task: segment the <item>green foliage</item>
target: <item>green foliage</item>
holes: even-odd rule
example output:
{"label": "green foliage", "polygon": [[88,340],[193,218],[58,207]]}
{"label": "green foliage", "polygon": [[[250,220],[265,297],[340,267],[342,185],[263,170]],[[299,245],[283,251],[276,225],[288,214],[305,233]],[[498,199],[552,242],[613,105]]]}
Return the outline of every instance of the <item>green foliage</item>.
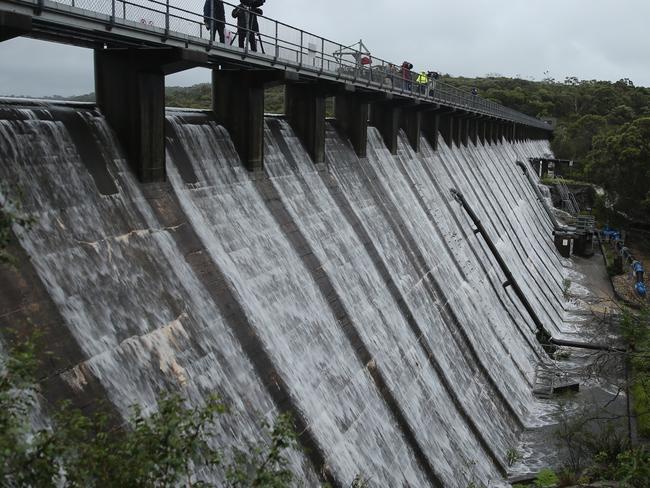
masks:
{"label": "green foliage", "polygon": [[576,410],[568,405],[564,405],[557,413],[557,419],[558,423],[555,430],[555,435],[558,446],[563,451],[564,467],[568,472],[579,474],[588,466],[599,453],[607,453],[611,459],[615,459],[617,455],[630,448],[626,428],[626,423],[622,421],[618,424],[612,420],[603,424],[602,417],[602,411],[589,405],[583,406],[580,410]]}
{"label": "green foliage", "polygon": [[555,472],[549,469],[542,469],[538,475],[535,482],[535,486],[539,488],[543,488],[555,486],[559,481],[559,479]]}
{"label": "green foliage", "polygon": [[630,357],[629,361],[631,382],[630,386],[633,400],[633,405],[639,433],[642,437],[650,438],[650,307],[642,310],[633,312],[629,310],[624,311],[623,318],[621,325],[622,332],[630,348]]}
{"label": "green foliage", "polygon": [[165,103],[167,107],[187,108],[211,110],[212,106],[212,91],[211,84],[207,83],[203,84],[199,84],[189,87],[166,87],[165,94]]}
{"label": "green foliage", "polygon": [[615,131],[604,133],[594,137],[594,147],[586,159],[587,163],[586,169],[593,179],[598,181],[609,193],[615,195],[617,208],[629,214],[636,220],[647,220],[650,212],[650,117],[645,117],[626,124]]}
{"label": "green foliage", "polygon": [[282,114],[285,112],[285,92],[283,86],[279,86],[265,90],[265,113]]}
{"label": "green foliage", "polygon": [[148,417],[136,406],[126,426],[111,429],[106,415],[86,416],[66,403],[53,413],[51,427],[37,431],[32,430],[30,417],[36,406],[37,387],[33,380],[37,365],[33,341],[22,341],[12,348],[0,368],[0,486],[69,487],[142,487],[209,486],[194,477],[196,472],[221,474],[229,488],[250,487],[279,488],[291,485],[293,478],[284,452],[296,448],[297,440],[290,416],[280,416],[273,427],[266,426],[270,442],[243,448],[215,447],[212,441],[219,417],[227,413],[227,407],[215,397],[208,398],[203,406],[191,407],[178,395],[170,395],[160,401],[156,412]]}
{"label": "green foliage", "polygon": [[[573,484],[600,480],[621,482],[621,486],[628,486],[632,488],[646,488],[650,473],[650,454],[645,448],[631,448],[625,430],[618,430],[611,420],[603,429],[597,412],[584,412],[580,415],[571,414],[560,419],[556,434],[561,445],[567,449],[567,470],[560,475],[560,486],[568,486]],[[634,406],[640,434],[647,435],[650,416],[650,309],[638,311],[623,310],[621,329],[629,348],[628,357],[630,368],[629,373],[634,400]]]}
{"label": "green foliage", "polygon": [[636,86],[629,80],[623,79],[616,82],[579,80],[572,77],[560,82],[549,78],[540,82],[499,77],[489,77],[476,79],[444,77],[444,81],[468,90],[475,86],[479,89],[482,96],[533,116],[548,117],[558,121],[551,147],[558,158],[579,161],[582,165],[582,174],[577,174],[578,178],[605,187],[612,196],[616,209],[631,215],[634,220],[650,222],[650,175],[648,151],[649,139],[646,119],[650,116],[650,89]]}
{"label": "green foliage", "polygon": [[622,452],[612,459],[610,455],[606,453],[601,453],[596,456],[595,463],[586,473],[587,478],[593,480],[612,480],[621,482],[621,485],[636,488],[646,488],[650,475],[650,452],[643,448],[639,448]]}
{"label": "green foliage", "polygon": [[11,242],[13,234],[11,226],[16,225],[23,227],[28,227],[33,222],[31,218],[24,215],[21,209],[20,203],[5,197],[7,190],[4,186],[0,186],[0,264],[9,264],[13,262],[12,257],[7,252],[7,248]]}
{"label": "green foliage", "polygon": [[514,465],[522,459],[522,457],[521,453],[517,450],[513,448],[509,448],[506,452],[506,457],[507,465],[510,467],[514,466]]}
{"label": "green foliage", "polygon": [[[209,83],[195,85],[190,87],[166,87],[166,98],[165,102],[167,107],[187,108],[208,110],[212,110],[212,87]],[[284,86],[271,87],[265,91],[265,112],[268,113],[280,114],[284,113]]]}
{"label": "green foliage", "polygon": [[639,449],[625,452],[617,456],[617,467],[614,479],[621,481],[634,487],[639,487],[647,486],[648,480],[650,480],[650,453],[644,449]]}
{"label": "green foliage", "polygon": [[226,470],[226,477],[231,487],[236,488],[256,487],[275,488],[282,488],[290,485],[294,475],[288,468],[288,461],[284,456],[284,452],[288,449],[297,449],[297,435],[293,429],[293,422],[290,415],[281,415],[273,427],[265,425],[270,431],[271,444],[255,446],[247,451],[237,449],[234,463]]}

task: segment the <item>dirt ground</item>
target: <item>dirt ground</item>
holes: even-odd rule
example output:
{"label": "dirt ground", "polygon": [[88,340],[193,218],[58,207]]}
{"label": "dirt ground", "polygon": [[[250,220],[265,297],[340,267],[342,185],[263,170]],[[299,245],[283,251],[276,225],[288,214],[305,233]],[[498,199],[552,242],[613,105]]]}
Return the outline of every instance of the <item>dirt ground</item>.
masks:
{"label": "dirt ground", "polygon": [[[645,269],[645,280],[646,286],[650,285],[650,232],[637,230],[638,231],[629,231],[626,236],[626,245],[631,251],[635,258],[643,264]],[[635,282],[634,278],[630,269],[626,266],[624,274],[612,278],[613,285],[618,296],[631,305],[639,307],[650,305],[650,296],[643,298],[639,297],[634,288]],[[605,247],[610,244],[604,243]]]}
{"label": "dirt ground", "polygon": [[627,239],[627,244],[639,261],[643,262],[646,267],[650,266],[650,231],[643,231],[637,230],[628,232]]}

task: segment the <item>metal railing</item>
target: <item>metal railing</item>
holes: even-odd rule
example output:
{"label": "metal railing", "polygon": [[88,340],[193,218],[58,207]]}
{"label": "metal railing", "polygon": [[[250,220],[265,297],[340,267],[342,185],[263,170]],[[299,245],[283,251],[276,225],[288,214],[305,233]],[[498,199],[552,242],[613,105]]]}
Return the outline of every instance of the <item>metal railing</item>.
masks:
{"label": "metal railing", "polygon": [[[97,21],[97,14],[104,14],[110,23],[128,23],[139,30],[160,34],[162,41],[171,38],[183,40],[187,45],[199,46],[214,54],[226,51],[236,53],[253,64],[257,60],[264,60],[313,73],[318,76],[328,77],[377,90],[461,109],[551,131],[550,126],[545,122],[437,80],[430,80],[427,84],[417,83],[418,73],[401,68],[402,63],[392,63],[342,44],[311,33],[263,15],[255,16],[260,29],[253,29],[251,24],[240,28],[231,14],[237,5],[225,1],[225,42],[221,43],[212,37],[203,14],[203,0],[5,0],[14,3],[30,4],[41,10],[65,4],[76,17],[88,17]],[[241,40],[250,35],[256,39],[255,45]],[[210,18],[214,23],[221,20]]]}

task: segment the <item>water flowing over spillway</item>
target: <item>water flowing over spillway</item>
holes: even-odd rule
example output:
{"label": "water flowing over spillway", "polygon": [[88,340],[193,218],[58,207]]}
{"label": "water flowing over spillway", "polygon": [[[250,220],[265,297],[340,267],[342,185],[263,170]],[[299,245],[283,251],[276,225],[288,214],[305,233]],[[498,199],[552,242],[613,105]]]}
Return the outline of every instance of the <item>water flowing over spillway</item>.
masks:
{"label": "water flowing over spillway", "polygon": [[532,320],[513,293],[502,285],[505,279],[494,257],[449,189],[458,188],[474,208],[546,329],[559,334],[567,317],[562,289],[566,266],[553,247],[550,221],[515,162],[551,152],[546,141],[448,147],[443,141],[435,152],[423,138],[421,152],[414,153],[403,134],[397,157],[390,154],[376,129],[369,128],[368,158],[361,159],[328,121],[325,167],[315,167],[288,123],[282,117],[266,117],[264,175],[249,173],[243,167],[226,130],[204,112],[169,112],[167,119],[167,184],[138,184],[102,115],[92,107],[0,105],[0,176],[8,192],[20,187],[24,209],[36,218],[32,228],[15,230],[62,328],[56,350],[79,349],[59,375],[71,395],[104,396],[123,417],[134,403],[151,412],[164,391],[181,391],[194,403],[215,392],[233,407],[218,442],[252,442],[262,437],[260,419],[272,420],[281,411],[291,411],[301,428],[306,452],[291,454],[292,469],[307,486],[317,486],[320,469],[345,487],[360,473],[375,486],[425,486],[466,487],[475,482],[504,484],[507,466],[506,456],[537,409],[532,393],[537,364],[546,359]]}

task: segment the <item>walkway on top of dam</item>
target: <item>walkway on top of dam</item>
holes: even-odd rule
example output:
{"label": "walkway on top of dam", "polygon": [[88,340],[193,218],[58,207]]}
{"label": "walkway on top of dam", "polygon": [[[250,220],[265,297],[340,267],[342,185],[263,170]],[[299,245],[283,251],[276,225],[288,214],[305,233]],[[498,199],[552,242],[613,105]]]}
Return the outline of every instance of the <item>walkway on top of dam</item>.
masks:
{"label": "walkway on top of dam", "polygon": [[[352,46],[346,46],[265,16],[259,16],[258,51],[254,52],[247,46],[242,49],[228,36],[225,44],[211,41],[210,32],[206,29],[202,10],[203,0],[0,0],[0,40],[22,36],[92,48],[181,48],[185,54],[176,71],[196,66],[215,68],[220,66],[285,71],[288,75],[307,80],[320,80],[353,91],[378,95],[428,107],[443,107],[545,130],[552,131],[552,127],[544,121],[526,115],[439,81],[432,88],[403,79],[400,63],[390,63],[364,51],[362,42]],[[229,14],[234,5],[224,2],[226,6],[226,30],[233,34],[238,30]],[[418,73],[411,73],[413,81]]]}

